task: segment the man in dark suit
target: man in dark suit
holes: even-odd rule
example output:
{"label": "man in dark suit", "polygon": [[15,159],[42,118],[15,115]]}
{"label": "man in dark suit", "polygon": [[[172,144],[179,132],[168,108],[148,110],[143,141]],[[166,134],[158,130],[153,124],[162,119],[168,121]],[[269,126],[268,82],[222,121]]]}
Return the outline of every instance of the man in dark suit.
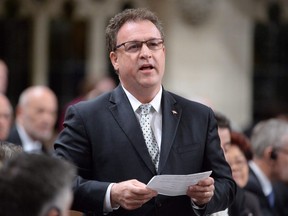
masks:
{"label": "man in dark suit", "polygon": [[[106,31],[106,38],[110,59],[119,78],[121,83],[116,89],[109,93],[104,94],[91,101],[78,103],[68,109],[64,123],[65,128],[60,134],[55,143],[55,154],[74,163],[78,169],[78,176],[75,181],[74,188],[74,198],[73,209],[97,215],[107,214],[111,215],[148,216],[155,215],[172,216],[205,215],[225,209],[231,204],[234,198],[236,185],[232,179],[230,167],[225,160],[217,132],[217,124],[212,110],[205,106],[188,100],[167,91],[161,86],[165,65],[165,50],[162,27],[157,17],[151,11],[144,9],[128,9],[111,19]],[[187,188],[186,195],[176,196],[157,195],[157,192],[145,186],[153,176],[167,174],[191,174],[211,170],[213,175]],[[143,104],[152,106],[152,111],[144,116],[152,117],[147,121],[152,125],[141,131],[143,115],[139,112]],[[147,137],[147,133],[150,129],[150,141]],[[152,145],[154,154],[149,155]]]}
{"label": "man in dark suit", "polygon": [[50,148],[48,144],[53,137],[54,133],[54,128],[57,117],[57,98],[53,91],[49,88],[45,86],[31,86],[24,90],[20,95],[18,104],[16,110],[16,118],[15,125],[13,126],[7,139],[7,141],[11,142],[15,144],[23,146],[23,150],[29,152],[36,152],[49,151]]}
{"label": "man in dark suit", "polygon": [[270,119],[259,122],[253,129],[251,139],[252,148],[254,155],[253,160],[249,162],[250,169],[248,182],[245,188],[249,191],[253,193],[258,197],[263,216],[278,216],[287,215],[288,209],[287,204],[284,200],[284,196],[285,190],[280,191],[276,185],[277,185],[279,181],[284,183],[288,181],[288,165],[287,167],[288,159],[287,155],[288,153],[288,124],[286,121],[278,119]]}

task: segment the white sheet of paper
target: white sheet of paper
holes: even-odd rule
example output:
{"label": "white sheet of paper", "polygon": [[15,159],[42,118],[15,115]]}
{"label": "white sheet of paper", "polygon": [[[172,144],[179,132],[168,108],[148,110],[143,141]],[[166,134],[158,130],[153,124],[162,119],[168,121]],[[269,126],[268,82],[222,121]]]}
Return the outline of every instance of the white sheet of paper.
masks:
{"label": "white sheet of paper", "polygon": [[199,181],[208,177],[211,175],[212,171],[209,171],[205,172],[199,173],[184,175],[159,175],[155,176],[148,182],[147,187],[157,191],[160,194],[170,196],[186,195],[186,192],[189,186],[197,184]]}

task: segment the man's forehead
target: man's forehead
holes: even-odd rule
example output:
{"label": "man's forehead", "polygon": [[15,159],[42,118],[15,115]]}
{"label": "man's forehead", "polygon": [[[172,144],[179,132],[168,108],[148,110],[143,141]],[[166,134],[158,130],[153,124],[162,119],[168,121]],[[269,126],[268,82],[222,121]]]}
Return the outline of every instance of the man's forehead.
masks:
{"label": "man's forehead", "polygon": [[[150,37],[160,38],[161,36],[160,32],[158,29],[151,21],[147,20],[140,20],[138,21],[129,21],[122,25],[118,32],[117,37],[117,39],[121,39],[126,38],[124,39],[128,41],[131,40],[138,35],[141,37],[149,36],[147,37],[152,38]],[[148,34],[150,35],[145,35]]]}

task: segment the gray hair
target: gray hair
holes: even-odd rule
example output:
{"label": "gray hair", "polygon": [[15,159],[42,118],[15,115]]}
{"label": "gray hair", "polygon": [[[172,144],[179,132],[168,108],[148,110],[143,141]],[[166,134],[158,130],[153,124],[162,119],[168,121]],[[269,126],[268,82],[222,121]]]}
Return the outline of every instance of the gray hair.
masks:
{"label": "gray hair", "polygon": [[105,32],[106,36],[106,44],[108,52],[109,53],[115,50],[116,49],[117,37],[119,30],[125,23],[129,22],[142,21],[146,20],[150,21],[156,26],[160,33],[162,38],[164,39],[164,34],[162,24],[161,22],[155,14],[149,10],[144,8],[138,8],[136,9],[127,9],[117,14],[112,18],[110,20]]}
{"label": "gray hair", "polygon": [[251,142],[253,151],[255,156],[258,157],[262,157],[266,148],[270,146],[274,148],[282,147],[284,144],[282,140],[284,136],[284,135],[288,135],[288,122],[280,119],[278,119],[272,118],[274,119],[270,119],[263,121],[259,122],[253,129],[251,137]]}
{"label": "gray hair", "polygon": [[31,86],[27,88],[21,93],[19,98],[18,105],[23,106],[25,106],[30,102],[31,98],[44,92],[50,92],[48,93],[54,96],[57,101],[57,98],[55,94],[49,87],[40,85],[35,85],[37,86]]}
{"label": "gray hair", "polygon": [[0,141],[0,167],[1,167],[3,162],[7,160],[14,157],[18,154],[22,152],[23,152],[23,150],[22,146],[12,143],[4,141]]}

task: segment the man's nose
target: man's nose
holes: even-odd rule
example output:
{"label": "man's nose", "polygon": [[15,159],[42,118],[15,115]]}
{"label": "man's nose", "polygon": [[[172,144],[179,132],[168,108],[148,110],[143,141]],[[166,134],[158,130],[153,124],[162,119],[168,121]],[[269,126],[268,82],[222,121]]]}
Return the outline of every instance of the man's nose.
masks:
{"label": "man's nose", "polygon": [[142,43],[142,45],[140,51],[140,55],[147,58],[147,57],[151,57],[151,51],[147,45],[146,43]]}

